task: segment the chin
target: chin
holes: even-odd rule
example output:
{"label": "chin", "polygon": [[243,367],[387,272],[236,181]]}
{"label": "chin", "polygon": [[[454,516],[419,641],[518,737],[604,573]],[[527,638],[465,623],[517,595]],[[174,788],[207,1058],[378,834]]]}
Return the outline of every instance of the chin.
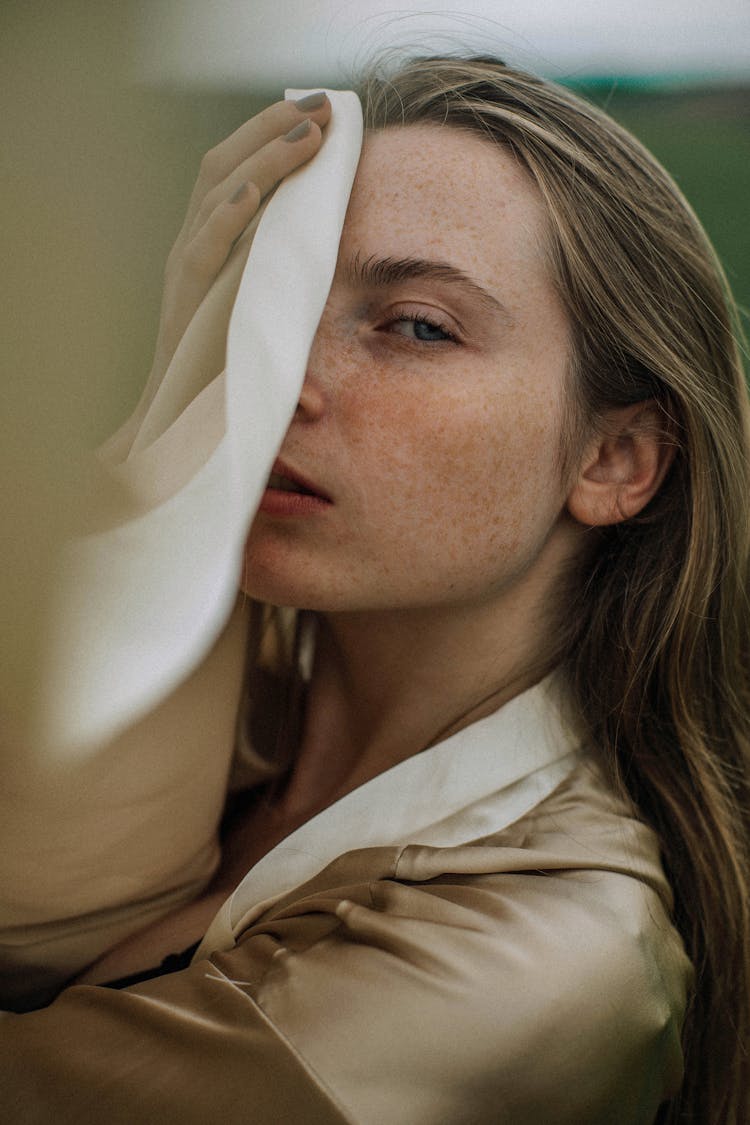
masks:
{"label": "chin", "polygon": [[240,591],[256,601],[275,606],[303,610],[324,611],[336,609],[335,598],[320,588],[321,584],[315,581],[310,567],[298,566],[293,575],[286,575],[283,568],[264,565],[246,555],[240,585]]}
{"label": "chin", "polygon": [[331,558],[330,554],[305,543],[297,542],[292,536],[272,535],[253,529],[246,544],[240,586],[241,591],[257,601],[276,606],[321,612],[333,612],[352,608],[352,602],[360,600],[363,589],[362,572],[347,575],[347,568],[338,557]]}

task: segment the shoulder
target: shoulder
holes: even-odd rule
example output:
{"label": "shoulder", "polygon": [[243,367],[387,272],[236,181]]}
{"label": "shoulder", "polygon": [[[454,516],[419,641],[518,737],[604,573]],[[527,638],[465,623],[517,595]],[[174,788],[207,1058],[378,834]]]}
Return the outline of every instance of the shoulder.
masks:
{"label": "shoulder", "polygon": [[585,769],[505,831],[458,847],[379,847],[343,854],[311,881],[273,903],[242,933],[236,946],[177,973],[122,991],[71,987],[47,1010],[0,1021],[0,1045],[7,1063],[0,1090],[19,1120],[116,1123],[152,1117],[167,1122],[244,1121],[249,1114],[259,1125],[291,1120],[383,1125],[651,1125],[659,1103],[676,1091],[681,1071],[679,1036],[689,969],[669,916],[669,902],[654,837]]}
{"label": "shoulder", "polygon": [[[364,882],[365,857],[358,855],[359,878],[348,887],[342,882],[347,856],[340,860],[337,883],[302,899],[282,905],[275,919],[257,927],[278,942],[272,965],[253,989],[254,1000],[306,1058],[327,1077],[342,1102],[363,1114],[354,1120],[421,1122],[453,1121],[609,1123],[651,1121],[659,1103],[676,1090],[681,1077],[680,1030],[690,969],[669,916],[669,895],[654,836],[588,767],[583,767],[530,814],[498,835],[452,849],[408,846],[399,852],[390,873]],[[293,919],[303,910],[315,913],[318,938],[308,944]]]}

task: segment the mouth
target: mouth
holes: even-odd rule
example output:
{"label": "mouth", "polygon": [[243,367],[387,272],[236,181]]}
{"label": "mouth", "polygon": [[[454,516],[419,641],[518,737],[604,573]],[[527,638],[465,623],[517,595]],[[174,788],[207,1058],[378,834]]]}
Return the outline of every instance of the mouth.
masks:
{"label": "mouth", "polygon": [[314,491],[279,473],[271,472],[267,485],[268,488],[278,490],[285,492],[294,493],[305,495],[317,495]]}
{"label": "mouth", "polygon": [[330,497],[315,484],[278,459],[273,466],[266,487],[270,489],[313,497],[330,502]]}
{"label": "mouth", "polygon": [[269,515],[297,515],[310,514],[328,507],[332,504],[332,500],[318,485],[306,478],[283,462],[277,460],[273,466],[267,482],[262,502],[259,510]]}

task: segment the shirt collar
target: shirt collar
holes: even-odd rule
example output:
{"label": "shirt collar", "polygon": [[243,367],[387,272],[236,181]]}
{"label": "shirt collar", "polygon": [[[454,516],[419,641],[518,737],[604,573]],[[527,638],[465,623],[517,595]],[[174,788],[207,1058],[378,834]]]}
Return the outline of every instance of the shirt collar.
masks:
{"label": "shirt collar", "polygon": [[520,817],[552,791],[572,769],[580,756],[580,736],[568,719],[557,679],[552,675],[508,702],[502,708],[432,747],[397,764],[338,800],[284,839],[249,871],[217,914],[197,952],[196,958],[233,947],[235,940],[273,901],[312,878],[341,854],[356,849],[418,842],[439,847],[455,846],[497,832]]}

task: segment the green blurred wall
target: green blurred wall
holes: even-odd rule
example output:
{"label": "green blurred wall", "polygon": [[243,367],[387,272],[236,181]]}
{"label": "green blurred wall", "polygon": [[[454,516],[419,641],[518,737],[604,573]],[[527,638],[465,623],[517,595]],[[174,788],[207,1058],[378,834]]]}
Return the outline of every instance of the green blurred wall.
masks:
{"label": "green blurred wall", "polygon": [[744,312],[745,333],[749,332],[750,286],[750,86],[679,88],[640,90],[608,80],[585,86],[580,91],[601,106],[638,137],[660,160],[673,176],[701,219],[721,258],[736,300]]}

